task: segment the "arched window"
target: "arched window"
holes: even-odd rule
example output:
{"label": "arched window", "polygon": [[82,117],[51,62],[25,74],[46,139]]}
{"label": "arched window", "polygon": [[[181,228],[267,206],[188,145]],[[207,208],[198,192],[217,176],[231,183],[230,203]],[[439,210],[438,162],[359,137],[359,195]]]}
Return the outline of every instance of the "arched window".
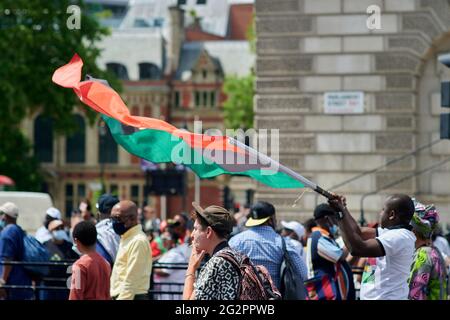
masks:
{"label": "arched window", "polygon": [[118,146],[111,134],[109,128],[105,122],[101,121],[99,125],[99,147],[98,151],[99,159],[99,163],[118,163]]}
{"label": "arched window", "polygon": [[76,132],[70,136],[66,137],[66,163],[85,163],[85,142],[86,138],[85,129],[85,122],[82,116],[77,114],[73,116],[73,120],[76,125]]}
{"label": "arched window", "polygon": [[33,135],[34,141],[34,154],[39,162],[53,162],[53,123],[52,119],[46,116],[40,115],[34,120],[34,131]]}
{"label": "arched window", "polygon": [[140,80],[156,80],[161,78],[161,71],[159,67],[152,63],[140,63],[139,66],[139,76]]}
{"label": "arched window", "polygon": [[123,64],[117,63],[107,63],[106,66],[108,71],[109,71],[115,74],[119,79],[123,80],[127,80],[129,79],[127,69]]}

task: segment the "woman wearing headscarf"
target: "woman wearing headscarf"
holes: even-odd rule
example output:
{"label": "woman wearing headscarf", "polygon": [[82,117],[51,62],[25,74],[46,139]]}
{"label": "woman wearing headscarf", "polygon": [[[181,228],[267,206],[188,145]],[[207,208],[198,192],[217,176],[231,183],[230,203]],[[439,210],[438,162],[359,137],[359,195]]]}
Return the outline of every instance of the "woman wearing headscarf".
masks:
{"label": "woman wearing headscarf", "polygon": [[436,228],[439,221],[439,214],[434,205],[424,205],[413,198],[415,206],[415,212],[411,221],[412,227],[417,239],[415,245],[416,249],[409,279],[408,281],[410,290],[409,297],[410,300],[447,300],[447,278],[444,260],[439,251],[432,244],[431,237]]}

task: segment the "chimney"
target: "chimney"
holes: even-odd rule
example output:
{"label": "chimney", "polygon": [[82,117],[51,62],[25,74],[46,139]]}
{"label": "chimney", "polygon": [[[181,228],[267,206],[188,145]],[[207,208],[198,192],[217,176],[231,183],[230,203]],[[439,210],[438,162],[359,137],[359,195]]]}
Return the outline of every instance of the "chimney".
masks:
{"label": "chimney", "polygon": [[169,54],[169,73],[171,74],[175,73],[178,67],[180,56],[181,51],[181,47],[184,41],[185,36],[184,31],[184,10],[177,6],[173,6],[169,8],[170,18],[170,29],[169,36],[170,34],[168,56]]}

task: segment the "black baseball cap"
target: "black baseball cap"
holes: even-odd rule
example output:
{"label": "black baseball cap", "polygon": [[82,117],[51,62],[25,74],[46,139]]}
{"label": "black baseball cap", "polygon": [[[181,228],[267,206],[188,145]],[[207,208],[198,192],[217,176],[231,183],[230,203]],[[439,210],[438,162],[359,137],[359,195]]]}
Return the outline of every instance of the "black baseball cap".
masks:
{"label": "black baseball cap", "polygon": [[326,216],[332,215],[332,216],[336,214],[336,212],[329,204],[323,203],[317,206],[314,211],[314,219],[317,220]]}
{"label": "black baseball cap", "polygon": [[258,202],[251,206],[249,216],[248,214],[248,219],[245,225],[247,227],[251,227],[260,225],[264,223],[270,219],[274,214],[275,216],[275,209],[273,205],[267,202],[261,201]]}
{"label": "black baseball cap", "polygon": [[193,202],[192,204],[195,210],[200,216],[206,220],[213,230],[217,230],[224,231],[231,234],[233,227],[233,219],[229,211],[222,207],[214,205],[208,207],[204,209],[197,204],[198,203]]}
{"label": "black baseball cap", "polygon": [[117,197],[110,194],[104,194],[99,197],[99,198],[96,206],[99,212],[104,214],[108,214],[110,213],[112,208],[118,203],[119,203],[119,199]]}

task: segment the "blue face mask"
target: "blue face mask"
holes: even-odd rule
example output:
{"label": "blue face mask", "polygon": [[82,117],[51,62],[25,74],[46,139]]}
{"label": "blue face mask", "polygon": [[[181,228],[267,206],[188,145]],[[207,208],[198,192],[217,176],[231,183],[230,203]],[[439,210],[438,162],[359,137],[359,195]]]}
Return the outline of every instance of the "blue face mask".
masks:
{"label": "blue face mask", "polygon": [[0,230],[4,228],[5,228],[6,224],[4,220],[0,220]]}
{"label": "blue face mask", "polygon": [[55,230],[57,231],[53,231],[52,234],[56,241],[57,240],[61,240],[70,241],[69,237],[68,237],[66,232],[63,230]]}
{"label": "blue face mask", "polygon": [[125,227],[125,224],[123,222],[119,222],[114,220],[112,220],[112,226],[115,233],[119,235],[123,235],[129,228]]}
{"label": "blue face mask", "polygon": [[334,236],[337,234],[338,230],[338,226],[333,224],[329,229],[330,233]]}

